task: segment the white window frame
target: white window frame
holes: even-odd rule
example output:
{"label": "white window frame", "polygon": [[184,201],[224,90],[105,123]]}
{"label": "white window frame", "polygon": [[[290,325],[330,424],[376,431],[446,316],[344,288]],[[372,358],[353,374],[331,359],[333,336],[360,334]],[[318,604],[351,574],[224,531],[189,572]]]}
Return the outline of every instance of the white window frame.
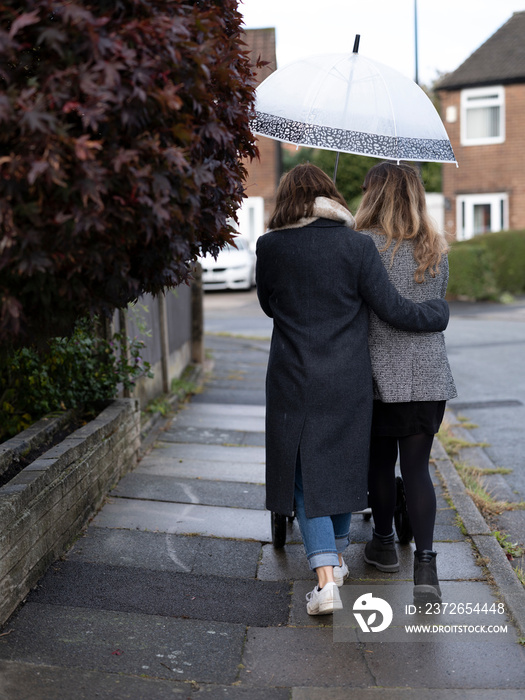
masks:
{"label": "white window frame", "polygon": [[504,230],[508,230],[508,193],[488,193],[483,194],[461,195],[456,197],[456,222],[457,240],[467,240],[477,235],[482,235],[482,233],[474,234],[474,206],[479,204],[491,206],[491,232]]}
{"label": "white window frame", "polygon": [[[505,94],[503,85],[486,87],[466,89],[462,90],[460,103],[461,105],[461,145],[466,146],[485,145],[501,143],[505,142]],[[469,138],[467,132],[467,113],[470,109],[481,108],[492,106],[499,106],[500,110],[500,132],[498,136],[478,138]]]}

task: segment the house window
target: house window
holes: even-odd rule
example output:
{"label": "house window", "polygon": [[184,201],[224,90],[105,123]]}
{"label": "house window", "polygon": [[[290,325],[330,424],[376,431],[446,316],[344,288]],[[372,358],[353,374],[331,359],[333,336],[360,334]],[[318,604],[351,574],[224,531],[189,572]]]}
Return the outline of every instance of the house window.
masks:
{"label": "house window", "polygon": [[506,193],[491,193],[487,194],[464,195],[457,197],[457,240],[466,240],[483,233],[508,229],[508,197]]}
{"label": "house window", "polygon": [[461,144],[466,146],[471,145],[483,145],[505,142],[505,96],[503,86],[496,86],[462,90],[461,95]]}

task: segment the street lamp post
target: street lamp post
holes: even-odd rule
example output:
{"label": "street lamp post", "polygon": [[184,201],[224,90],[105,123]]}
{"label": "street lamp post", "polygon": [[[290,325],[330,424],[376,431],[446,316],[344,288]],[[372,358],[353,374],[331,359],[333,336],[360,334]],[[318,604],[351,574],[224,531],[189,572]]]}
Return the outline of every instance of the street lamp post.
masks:
{"label": "street lamp post", "polygon": [[414,25],[415,47],[415,80],[416,84],[419,84],[418,67],[418,28],[417,5],[417,0],[414,0]]}

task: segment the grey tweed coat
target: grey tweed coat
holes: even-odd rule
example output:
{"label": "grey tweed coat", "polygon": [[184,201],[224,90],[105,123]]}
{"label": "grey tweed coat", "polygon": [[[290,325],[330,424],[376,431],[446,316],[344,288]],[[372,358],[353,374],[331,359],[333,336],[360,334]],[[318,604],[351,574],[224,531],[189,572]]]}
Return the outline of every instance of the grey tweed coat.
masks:
{"label": "grey tweed coat", "polygon": [[296,459],[300,450],[307,517],[315,517],[355,511],[367,506],[367,475],[373,391],[370,359],[368,349],[368,304],[379,317],[406,330],[438,331],[448,324],[448,304],[438,299],[419,306],[401,297],[390,282],[373,241],[339,222],[324,217],[302,227],[268,232],[259,238],[257,244],[257,291],[262,310],[274,320],[266,383],[266,508],[290,516],[293,512]]}
{"label": "grey tweed coat", "polygon": [[[370,309],[369,344],[374,384],[374,397],[386,403],[447,400],[456,397],[457,393],[447,356],[443,332],[423,333],[413,333],[397,329],[382,320]],[[392,261],[392,249],[381,251],[385,244],[385,236],[375,232],[363,231],[376,245],[391,282],[402,295],[417,302],[445,297],[448,280],[448,259],[445,254],[441,259],[439,272],[433,279],[427,272],[424,283],[415,283],[414,274],[417,267],[413,254],[413,245],[411,241],[402,242]]]}

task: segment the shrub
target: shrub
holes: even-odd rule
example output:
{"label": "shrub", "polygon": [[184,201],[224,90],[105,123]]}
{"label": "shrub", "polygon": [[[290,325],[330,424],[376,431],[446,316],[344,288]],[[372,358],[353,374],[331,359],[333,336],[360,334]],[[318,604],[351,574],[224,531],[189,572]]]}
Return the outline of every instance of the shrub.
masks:
{"label": "shrub", "polygon": [[496,283],[501,292],[507,292],[513,294],[525,294],[525,231],[503,231],[501,232],[484,234],[480,241],[489,253],[492,261],[492,267]]}
{"label": "shrub", "polygon": [[483,245],[466,245],[462,242],[452,244],[449,254],[449,262],[450,274],[447,292],[448,297],[472,300],[483,300],[496,299],[499,295],[493,272],[491,255]]}
{"label": "shrub", "polygon": [[497,299],[506,293],[515,294],[525,294],[525,231],[504,231],[479,235],[467,241],[453,243],[449,254],[450,274],[448,293],[450,297],[463,297],[476,300]]}
{"label": "shrub", "polygon": [[191,278],[191,264],[201,252],[215,254],[231,237],[230,217],[234,217],[244,195],[242,181],[245,174],[243,159],[258,154],[249,124],[254,95],[254,75],[242,39],[242,19],[235,0],[3,0],[0,11],[0,345],[68,334],[77,317],[98,313],[109,314],[148,291],[154,294]]}
{"label": "shrub", "polygon": [[142,341],[128,340],[129,359],[119,352],[123,338],[117,333],[110,342],[97,337],[91,323],[84,320],[79,322],[70,338],[53,338],[45,355],[32,348],[26,347],[15,350],[6,358],[0,367],[0,441],[7,439],[24,429],[44,415],[57,410],[80,409],[89,414],[95,412],[117,395],[119,383],[130,390],[139,376],[149,374],[149,364],[141,361],[140,352],[143,345]]}

